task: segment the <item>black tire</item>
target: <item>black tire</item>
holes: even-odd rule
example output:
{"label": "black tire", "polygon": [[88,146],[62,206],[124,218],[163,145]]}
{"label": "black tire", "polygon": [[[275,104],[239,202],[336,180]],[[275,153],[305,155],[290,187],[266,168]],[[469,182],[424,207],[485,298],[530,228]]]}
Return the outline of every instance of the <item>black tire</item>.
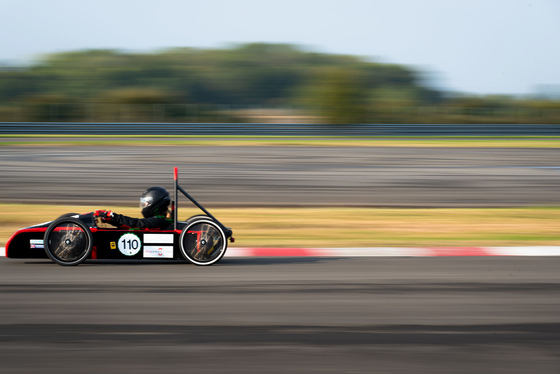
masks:
{"label": "black tire", "polygon": [[44,245],[47,256],[54,262],[63,266],[74,266],[80,264],[88,258],[91,252],[93,245],[93,238],[90,229],[81,221],[75,218],[63,217],[52,222],[45,233],[44,238]]}
{"label": "black tire", "polygon": [[195,215],[188,218],[185,222],[187,224],[189,224],[195,220],[200,219],[206,219],[214,221],[211,217],[207,216],[208,215],[198,214],[200,215]]}
{"label": "black tire", "polygon": [[185,223],[183,224],[188,225],[195,220],[201,218],[210,220],[218,224],[225,234],[226,235],[226,239],[228,239],[232,236],[232,232],[231,228],[225,227],[224,226],[219,224],[214,219],[207,215],[200,214],[191,217],[187,219]]}
{"label": "black tire", "polygon": [[227,239],[221,227],[214,221],[208,217],[193,217],[193,219],[189,219],[186,225],[183,229],[180,236],[180,247],[181,253],[185,259],[196,265],[203,266],[209,266],[219,261],[225,254],[227,247]]}

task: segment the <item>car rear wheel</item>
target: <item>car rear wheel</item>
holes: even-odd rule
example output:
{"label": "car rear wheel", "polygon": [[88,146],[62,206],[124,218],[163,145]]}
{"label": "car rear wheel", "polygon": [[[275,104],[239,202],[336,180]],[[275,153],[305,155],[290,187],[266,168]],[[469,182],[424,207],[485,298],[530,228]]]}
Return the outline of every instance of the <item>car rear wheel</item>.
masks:
{"label": "car rear wheel", "polygon": [[90,229],[81,221],[75,218],[62,217],[50,224],[44,236],[44,242],[45,252],[52,261],[60,265],[67,266],[74,266],[79,264],[86,260],[91,252],[93,244],[93,238]]}
{"label": "car rear wheel", "polygon": [[222,229],[216,222],[209,218],[199,217],[187,220],[187,224],[181,232],[180,241],[180,247],[183,257],[187,260],[197,265],[204,266],[212,265],[220,260],[225,254],[227,247],[227,242],[226,237]]}

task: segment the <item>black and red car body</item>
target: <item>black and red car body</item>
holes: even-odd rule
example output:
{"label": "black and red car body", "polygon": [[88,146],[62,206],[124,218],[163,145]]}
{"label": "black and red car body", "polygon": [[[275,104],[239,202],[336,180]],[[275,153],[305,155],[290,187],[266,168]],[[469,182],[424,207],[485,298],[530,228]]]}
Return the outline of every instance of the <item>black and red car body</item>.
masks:
{"label": "black and red car body", "polygon": [[177,209],[173,208],[174,228],[169,230],[155,229],[120,229],[100,224],[92,212],[84,214],[68,213],[53,221],[20,229],[13,234],[6,244],[6,258],[48,258],[60,265],[77,265],[88,259],[169,260],[186,260],[197,265],[211,265],[219,261],[225,254],[228,240],[233,241],[232,230],[222,224],[178,185],[177,168],[174,170],[174,207],[177,207],[179,190],[206,214],[196,215],[184,221],[177,221]]}

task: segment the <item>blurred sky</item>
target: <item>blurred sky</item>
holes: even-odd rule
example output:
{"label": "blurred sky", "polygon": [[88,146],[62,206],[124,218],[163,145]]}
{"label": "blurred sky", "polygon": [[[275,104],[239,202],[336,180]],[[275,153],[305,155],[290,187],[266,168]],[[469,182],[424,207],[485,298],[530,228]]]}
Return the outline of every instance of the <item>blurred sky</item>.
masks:
{"label": "blurred sky", "polygon": [[197,0],[97,0],[93,1],[71,0],[4,0],[0,9],[0,62],[10,64],[28,61],[44,54],[63,51],[105,48],[144,52],[171,47],[223,47],[231,43],[264,42],[297,44],[319,52],[361,55],[378,61],[412,65],[424,71],[436,87],[448,90],[481,94],[532,94],[538,85],[560,85],[560,0],[275,0]]}

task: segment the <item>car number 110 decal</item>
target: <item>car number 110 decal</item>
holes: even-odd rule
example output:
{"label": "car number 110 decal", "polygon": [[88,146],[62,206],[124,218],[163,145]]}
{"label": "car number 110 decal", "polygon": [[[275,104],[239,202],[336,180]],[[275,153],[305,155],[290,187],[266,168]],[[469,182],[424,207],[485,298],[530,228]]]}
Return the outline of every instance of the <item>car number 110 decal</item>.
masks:
{"label": "car number 110 decal", "polygon": [[128,233],[121,236],[118,241],[118,248],[121,253],[127,256],[133,256],[137,254],[141,250],[142,246],[140,239],[136,234]]}

